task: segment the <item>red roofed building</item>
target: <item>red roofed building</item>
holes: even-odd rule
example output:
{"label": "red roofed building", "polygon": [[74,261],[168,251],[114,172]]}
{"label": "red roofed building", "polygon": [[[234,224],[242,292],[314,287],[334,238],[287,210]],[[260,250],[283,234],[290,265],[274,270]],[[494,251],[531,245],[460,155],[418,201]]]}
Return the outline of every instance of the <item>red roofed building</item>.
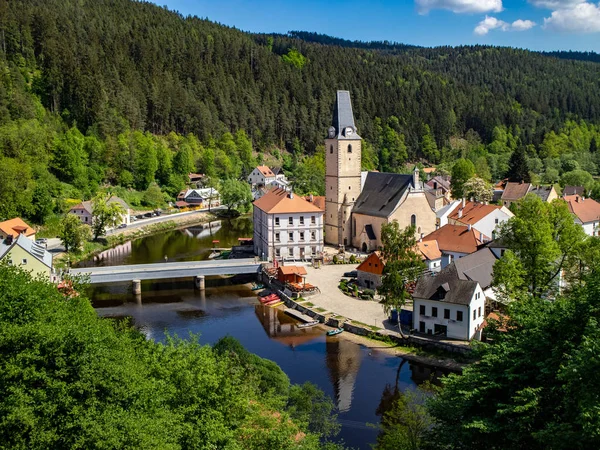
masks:
{"label": "red roofed building", "polygon": [[580,223],[583,228],[585,233],[590,236],[599,236],[600,216],[600,203],[596,202],[595,200],[577,195],[573,195],[571,196],[564,196],[563,198],[568,204],[570,210],[576,217],[576,223]]}
{"label": "red roofed building", "polygon": [[469,254],[476,252],[481,245],[491,240],[490,238],[470,225],[466,226],[448,224],[425,236],[421,242],[437,241],[438,247],[442,254],[442,269],[455,260]]}
{"label": "red roofed building", "polygon": [[276,174],[268,167],[263,165],[264,166],[258,166],[252,171],[248,177],[248,182],[252,185],[265,186],[275,181],[277,178]]}
{"label": "red roofed building", "polygon": [[307,260],[320,257],[323,250],[323,210],[299,196],[284,189],[272,189],[253,203],[254,241],[255,254],[265,260]]}
{"label": "red roofed building", "polygon": [[35,240],[35,230],[26,223],[20,218],[14,218],[0,223],[0,241],[4,240],[9,236],[15,239],[22,234],[31,239],[31,240]]}
{"label": "red roofed building", "polygon": [[472,226],[485,235],[494,238],[496,228],[501,224],[505,222],[515,215],[509,209],[504,206],[492,205],[470,201],[466,202],[463,198],[463,201],[452,211],[448,217],[448,223],[454,225]]}

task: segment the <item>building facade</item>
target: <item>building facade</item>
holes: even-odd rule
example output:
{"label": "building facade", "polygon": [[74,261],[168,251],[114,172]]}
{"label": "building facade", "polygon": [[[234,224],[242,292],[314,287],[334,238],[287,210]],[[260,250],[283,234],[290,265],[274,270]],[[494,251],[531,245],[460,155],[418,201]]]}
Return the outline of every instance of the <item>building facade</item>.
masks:
{"label": "building facade", "polygon": [[273,189],[254,202],[253,207],[254,239],[254,253],[263,260],[309,260],[322,257],[323,247],[323,211],[301,197],[282,189]]}
{"label": "building facade", "polygon": [[0,242],[0,261],[6,261],[8,265],[20,266],[24,270],[30,272],[33,277],[41,276],[47,279],[52,279],[53,271],[53,255],[45,249],[45,247],[37,244],[23,234],[19,234],[14,240],[11,235]]}
{"label": "building facade", "polygon": [[[93,219],[93,206],[91,201],[84,201],[70,208],[69,213],[77,216],[80,220],[83,223],[91,226]],[[123,212],[119,223],[130,224],[131,218],[131,210],[128,204],[117,196],[111,196],[107,203],[117,203],[121,205]]]}
{"label": "building facade", "polygon": [[253,170],[248,177],[248,182],[252,185],[265,186],[277,180],[277,175],[267,166],[257,166]]}

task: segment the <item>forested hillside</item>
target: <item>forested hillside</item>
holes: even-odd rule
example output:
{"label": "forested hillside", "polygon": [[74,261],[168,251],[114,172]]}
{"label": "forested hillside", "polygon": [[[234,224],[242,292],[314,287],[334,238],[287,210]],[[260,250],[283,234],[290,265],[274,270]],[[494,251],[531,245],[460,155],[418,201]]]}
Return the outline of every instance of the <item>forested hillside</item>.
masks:
{"label": "forested hillside", "polygon": [[[551,169],[548,179],[582,167],[594,174],[600,117],[600,64],[576,59],[595,59],[592,55],[576,54],[551,56],[528,51],[494,47],[422,48],[399,44],[349,42],[313,33],[293,32],[289,36],[249,34],[195,17],[185,17],[150,3],[121,0],[0,0],[0,167],[0,217],[19,213],[40,223],[48,212],[43,207],[61,208],[49,198],[87,198],[106,183],[144,191],[155,181],[169,197],[182,187],[182,177],[189,169],[205,172],[216,178],[237,178],[258,160],[276,158],[298,177],[301,190],[320,192],[319,174],[304,167],[303,155],[314,155],[329,124],[336,89],[350,89],[361,136],[366,139],[365,167],[398,172],[409,161],[450,162],[461,156],[470,158],[484,179],[505,176],[510,155],[516,148],[525,148],[534,173],[542,177]],[[322,157],[310,162],[322,168]],[[275,147],[291,153],[282,155]]]}

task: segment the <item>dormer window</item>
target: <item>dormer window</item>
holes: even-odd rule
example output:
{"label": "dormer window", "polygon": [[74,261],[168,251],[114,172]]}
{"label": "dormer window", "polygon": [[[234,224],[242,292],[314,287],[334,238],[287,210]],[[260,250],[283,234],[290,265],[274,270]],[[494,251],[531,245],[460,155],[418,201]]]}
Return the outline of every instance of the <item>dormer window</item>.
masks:
{"label": "dormer window", "polygon": [[352,146],[350,143],[348,146],[348,153],[352,153]]}

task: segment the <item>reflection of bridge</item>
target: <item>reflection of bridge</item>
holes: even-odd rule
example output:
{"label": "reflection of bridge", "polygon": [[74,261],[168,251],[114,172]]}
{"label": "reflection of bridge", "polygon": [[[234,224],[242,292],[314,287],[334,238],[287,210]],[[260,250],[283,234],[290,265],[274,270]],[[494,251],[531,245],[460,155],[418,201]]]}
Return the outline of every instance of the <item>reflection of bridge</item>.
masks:
{"label": "reflection of bridge", "polygon": [[134,282],[134,292],[141,280],[153,280],[195,277],[200,280],[198,288],[204,289],[204,276],[250,274],[259,272],[261,263],[253,258],[244,259],[216,260],[208,261],[180,262],[134,265],[129,265],[83,268],[71,269],[70,274],[89,276],[91,284],[110,283],[130,281]]}

